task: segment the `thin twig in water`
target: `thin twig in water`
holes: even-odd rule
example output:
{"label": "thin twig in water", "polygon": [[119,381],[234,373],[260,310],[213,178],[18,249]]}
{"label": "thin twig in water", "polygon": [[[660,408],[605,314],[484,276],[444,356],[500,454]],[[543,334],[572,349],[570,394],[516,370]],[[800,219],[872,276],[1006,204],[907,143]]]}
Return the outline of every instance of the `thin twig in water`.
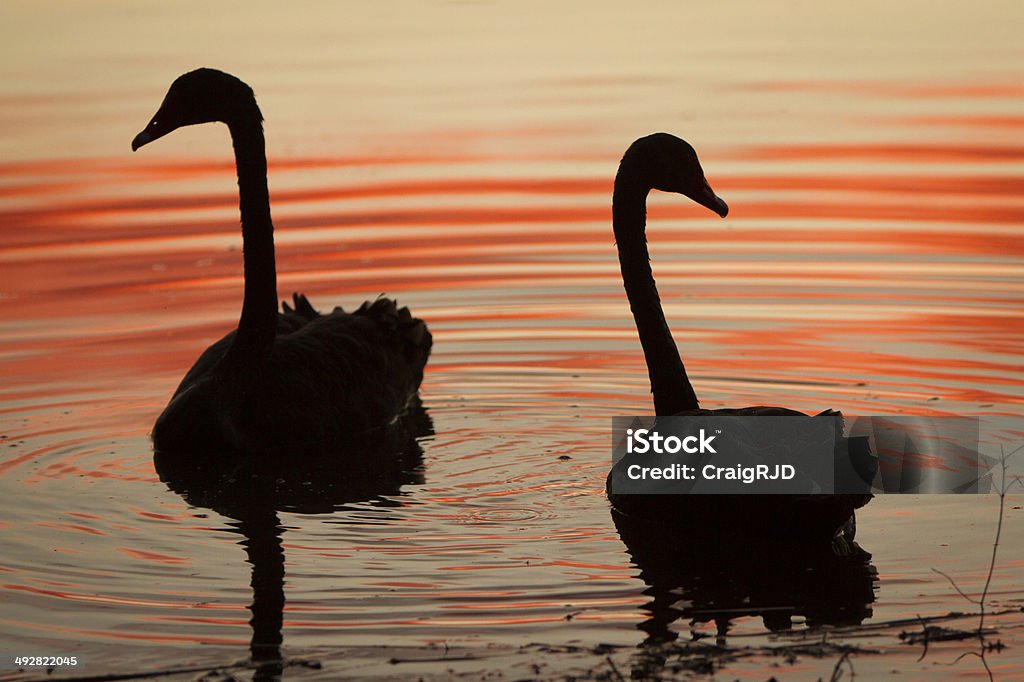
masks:
{"label": "thin twig in water", "polygon": [[996,531],[992,547],[992,551],[986,579],[983,589],[979,598],[973,598],[960,589],[953,578],[943,571],[933,568],[931,570],[946,578],[957,592],[966,600],[979,606],[980,617],[978,631],[980,635],[984,625],[985,615],[985,602],[993,577],[1001,535],[1005,508],[1005,499],[1010,488],[1015,483],[1024,485],[1024,481],[1019,478],[1015,478],[1011,481],[1007,482],[1007,461],[1024,448],[1023,444],[1009,453],[1008,455],[1001,445],[1001,482],[998,494],[999,498],[999,506]]}
{"label": "thin twig in water", "polygon": [[964,599],[973,603],[977,604],[978,600],[964,593],[955,582],[955,580],[948,574],[940,570],[933,567],[931,570],[947,579],[951,585]]}
{"label": "thin twig in water", "polygon": [[1018,447],[1007,455],[1001,445],[1001,484],[999,494],[999,513],[995,538],[992,549],[992,554],[987,577],[980,599],[979,637],[984,626],[985,614],[985,601],[992,580],[1002,528],[1006,494],[1013,482],[1021,482],[1019,478],[1015,478],[1011,483],[1007,482],[1007,460],[1020,451],[1024,445]]}
{"label": "thin twig in water", "polygon": [[845,661],[850,670],[850,678],[851,680],[855,678],[855,673],[850,656],[850,651],[845,651],[835,664],[830,678],[830,682],[838,682],[842,677],[842,671],[841,666]]}
{"label": "thin twig in water", "polygon": [[620,682],[625,682],[624,678],[615,665],[610,656],[606,656],[606,660],[616,678]]}
{"label": "thin twig in water", "polygon": [[[954,663],[969,655],[975,655],[979,657],[987,673],[990,680],[994,680],[993,674],[987,663],[985,652],[989,648],[985,641],[984,628],[986,614],[985,605],[993,577],[1002,530],[1006,497],[1010,488],[1014,484],[1024,484],[1020,477],[1015,477],[1012,481],[1007,481],[1008,459],[1024,449],[1024,445],[1019,446],[1007,454],[1002,444],[1000,447],[1001,481],[998,493],[999,499],[999,506],[996,531],[992,547],[991,556],[985,583],[979,598],[975,599],[967,595],[948,574],[934,568],[932,570],[946,578],[954,588],[963,598],[979,606],[979,622],[976,635],[981,645],[981,652],[967,652],[956,659]],[[925,626],[924,650],[918,661],[922,660],[927,652],[928,638],[928,630]]]}
{"label": "thin twig in water", "polygon": [[924,636],[923,645],[923,649],[922,653],[917,662],[921,662],[925,657],[927,653],[928,649],[929,637],[929,632],[928,627],[924,620],[919,614],[917,616],[919,621],[921,622],[922,630]]}

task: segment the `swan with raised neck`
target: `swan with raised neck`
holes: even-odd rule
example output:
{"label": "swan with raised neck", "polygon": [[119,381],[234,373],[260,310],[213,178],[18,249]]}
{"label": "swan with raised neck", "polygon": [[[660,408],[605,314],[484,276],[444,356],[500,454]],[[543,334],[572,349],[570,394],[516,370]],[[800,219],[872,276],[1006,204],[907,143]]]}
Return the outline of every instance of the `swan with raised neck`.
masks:
{"label": "swan with raised neck", "polygon": [[700,407],[665,317],[651,267],[646,237],[646,200],[651,189],[682,194],[713,211],[723,218],[728,214],[728,205],[715,194],[707,180],[693,147],[683,140],[667,133],[656,133],[637,140],[629,147],[621,161],[615,178],[613,198],[613,226],[623,281],[645,356],[657,415],[671,415]]}
{"label": "swan with raised neck", "polygon": [[244,267],[244,296],[238,328],[206,350],[183,380],[154,427],[153,439],[157,449],[202,449],[206,446],[242,450],[297,444],[328,447],[348,433],[387,425],[404,412],[416,395],[432,340],[423,322],[385,297],[366,303],[352,314],[339,309],[321,316],[301,294],[294,294],[294,305],[278,313],[273,231],[269,199],[263,118],[251,88],[235,76],[204,67],[182,75],[173,82],[156,114],[131,143],[134,151],[183,126],[214,122],[226,123],[232,139],[238,180]]}

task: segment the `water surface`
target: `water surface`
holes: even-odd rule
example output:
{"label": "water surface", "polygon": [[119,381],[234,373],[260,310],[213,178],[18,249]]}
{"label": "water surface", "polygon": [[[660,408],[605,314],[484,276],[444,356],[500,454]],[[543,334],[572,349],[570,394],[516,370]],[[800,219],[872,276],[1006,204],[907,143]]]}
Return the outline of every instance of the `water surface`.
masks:
{"label": "water surface", "polygon": [[[0,634],[3,651],[82,654],[87,674],[228,663],[248,656],[252,571],[237,521],[176,495],[155,474],[148,434],[153,421],[200,350],[233,327],[241,300],[241,269],[236,190],[227,135],[220,125],[184,129],[132,155],[129,146],[177,74],[203,64],[233,71],[255,87],[266,121],[281,297],[303,290],[318,307],[352,306],[386,291],[430,323],[436,343],[422,391],[435,433],[422,439],[423,469],[396,491],[325,514],[280,512],[286,655],[326,661],[323,670],[290,669],[289,676],[351,677],[510,671],[527,676],[601,671],[603,655],[569,656],[566,648],[616,644],[620,665],[645,638],[651,598],[610,517],[603,492],[610,416],[650,411],[643,360],[621,286],[610,227],[610,182],[629,141],[659,129],[683,135],[699,149],[710,181],[733,209],[725,222],[676,196],[652,195],[648,214],[652,257],[666,312],[706,407],[770,404],[871,414],[1020,416],[1022,410],[1024,114],[1018,5],[861,4],[848,10],[756,3],[684,10],[673,3],[617,10],[581,4],[555,18],[543,4],[435,3],[283,13],[270,5],[166,6],[9,3],[3,8],[0,79],[0,545]],[[934,568],[974,595],[984,584],[999,502],[994,496],[892,496],[876,499],[860,516],[859,541],[873,556],[862,625],[843,635],[883,653],[853,658],[858,674],[984,678],[969,641],[933,646],[927,655],[899,640],[890,620],[974,610]],[[1024,607],[1024,519],[1018,491],[1009,501],[989,600],[1001,611]],[[781,662],[796,679],[829,676],[838,656],[803,656],[796,664],[759,656],[729,663],[725,674],[763,679]],[[1017,612],[991,618],[1008,649],[988,656],[998,680],[1024,676],[1024,621]],[[738,647],[777,643],[762,618],[739,614],[725,642]],[[716,633],[716,625],[682,620],[666,625],[682,639]],[[387,663],[447,649],[474,660],[411,664]],[[822,626],[795,622],[796,631],[819,640]]]}

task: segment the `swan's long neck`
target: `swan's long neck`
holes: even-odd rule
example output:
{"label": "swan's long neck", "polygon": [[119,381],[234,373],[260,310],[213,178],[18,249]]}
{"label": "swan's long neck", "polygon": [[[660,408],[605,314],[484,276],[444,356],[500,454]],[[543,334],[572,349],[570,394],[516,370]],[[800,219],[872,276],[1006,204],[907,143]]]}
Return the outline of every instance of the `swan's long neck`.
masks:
{"label": "swan's long neck", "polygon": [[226,358],[231,364],[253,366],[267,359],[274,344],[277,320],[276,266],[267,181],[267,168],[264,137],[259,110],[253,105],[254,113],[229,125],[235,153],[239,189],[244,265],[244,300],[237,333]]}
{"label": "swan's long neck", "polygon": [[663,312],[650,263],[645,233],[646,221],[646,199],[649,189],[636,182],[621,170],[616,178],[613,199],[613,226],[624,285],[639,335],[648,369],[656,414],[660,416],[672,415],[683,411],[696,409],[699,405]]}

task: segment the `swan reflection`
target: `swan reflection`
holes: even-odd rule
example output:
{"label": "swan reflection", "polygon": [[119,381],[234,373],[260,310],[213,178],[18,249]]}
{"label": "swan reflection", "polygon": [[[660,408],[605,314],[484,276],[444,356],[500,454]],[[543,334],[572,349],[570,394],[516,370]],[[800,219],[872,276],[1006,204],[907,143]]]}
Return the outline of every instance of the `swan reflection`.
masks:
{"label": "swan reflection", "polygon": [[612,509],[613,520],[632,562],[638,567],[651,601],[642,606],[648,617],[637,626],[647,634],[646,645],[674,641],[679,635],[669,627],[677,620],[686,619],[692,625],[714,622],[718,637],[723,641],[736,619],[753,616],[760,617],[766,630],[777,631],[792,628],[795,618],[804,617],[809,628],[824,625],[856,625],[871,616],[877,572],[870,560],[872,556],[853,543],[849,555],[838,555],[829,544],[812,543],[800,544],[774,540],[718,534],[699,526],[671,528],[626,516]]}
{"label": "swan reflection", "polygon": [[252,603],[250,656],[258,667],[255,679],[277,679],[285,664],[281,655],[284,596],[285,557],[281,540],[284,531],[277,513],[327,514],[342,510],[346,504],[373,501],[398,507],[401,503],[391,498],[402,495],[402,486],[423,483],[421,438],[434,434],[431,419],[418,401],[410,412],[394,423],[339,444],[330,457],[311,457],[298,452],[280,452],[278,457],[226,452],[212,458],[205,452],[198,457],[190,453],[156,451],[153,458],[159,478],[192,506],[207,508],[233,520],[228,525],[241,536],[251,570]]}

